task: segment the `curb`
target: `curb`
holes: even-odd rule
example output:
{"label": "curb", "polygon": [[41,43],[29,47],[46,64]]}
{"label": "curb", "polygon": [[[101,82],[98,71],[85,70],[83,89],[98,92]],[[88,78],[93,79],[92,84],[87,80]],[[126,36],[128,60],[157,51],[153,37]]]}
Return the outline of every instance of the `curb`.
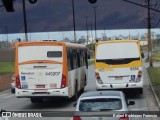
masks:
{"label": "curb", "polygon": [[147,70],[145,68],[145,72],[146,71],[149,84],[150,87],[154,95],[155,100],[156,100],[159,110],[160,110],[160,101],[157,96],[155,92],[153,87],[152,86],[150,78]]}

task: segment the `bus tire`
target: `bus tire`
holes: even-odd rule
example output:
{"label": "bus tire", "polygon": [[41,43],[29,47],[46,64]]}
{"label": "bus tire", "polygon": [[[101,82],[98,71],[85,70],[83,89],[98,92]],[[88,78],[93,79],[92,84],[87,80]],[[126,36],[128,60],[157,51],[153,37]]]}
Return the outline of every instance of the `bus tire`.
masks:
{"label": "bus tire", "polygon": [[81,92],[81,94],[84,92],[84,88],[82,88],[80,92]]}
{"label": "bus tire", "polygon": [[75,94],[73,99],[75,102],[78,98],[78,84],[76,79],[75,90]]}
{"label": "bus tire", "polygon": [[139,94],[143,94],[143,88],[139,88],[138,90]]}
{"label": "bus tire", "polygon": [[11,93],[14,94],[15,93],[15,89],[11,89]]}
{"label": "bus tire", "polygon": [[96,89],[96,91],[101,91],[98,89]]}
{"label": "bus tire", "polygon": [[37,101],[37,103],[42,103],[43,102],[43,98],[38,98]]}
{"label": "bus tire", "polygon": [[37,103],[37,99],[35,98],[30,98],[31,103]]}
{"label": "bus tire", "polygon": [[85,74],[84,86],[88,85],[87,84],[87,81],[86,76]]}

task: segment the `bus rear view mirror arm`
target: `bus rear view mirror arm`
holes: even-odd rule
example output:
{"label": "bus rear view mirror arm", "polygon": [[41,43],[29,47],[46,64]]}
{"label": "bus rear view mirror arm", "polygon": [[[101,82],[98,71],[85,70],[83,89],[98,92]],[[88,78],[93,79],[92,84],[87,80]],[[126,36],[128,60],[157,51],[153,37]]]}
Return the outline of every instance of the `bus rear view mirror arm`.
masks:
{"label": "bus rear view mirror arm", "polygon": [[128,105],[134,105],[135,103],[135,101],[130,101],[129,100]]}
{"label": "bus rear view mirror arm", "polygon": [[74,104],[73,102],[73,106],[76,107],[77,103],[76,101]]}
{"label": "bus rear view mirror arm", "polygon": [[143,59],[144,57],[144,53],[142,51],[141,55]]}

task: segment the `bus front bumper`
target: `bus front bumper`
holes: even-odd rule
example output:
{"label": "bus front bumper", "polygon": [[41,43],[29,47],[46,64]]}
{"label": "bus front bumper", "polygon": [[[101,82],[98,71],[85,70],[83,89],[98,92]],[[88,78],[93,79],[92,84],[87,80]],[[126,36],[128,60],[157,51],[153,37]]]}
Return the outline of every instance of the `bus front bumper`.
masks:
{"label": "bus front bumper", "polygon": [[106,89],[122,89],[135,88],[143,88],[143,82],[141,81],[142,82],[134,83],[125,83],[121,84],[123,83],[119,84],[114,84],[116,83],[112,84],[114,83],[108,84],[110,83],[106,84],[100,84],[96,82],[96,86],[97,90]]}
{"label": "bus front bumper", "polygon": [[55,89],[41,90],[33,90],[19,89],[17,88],[15,89],[17,98],[24,98],[39,97],[68,97],[68,88],[66,87],[62,89]]}

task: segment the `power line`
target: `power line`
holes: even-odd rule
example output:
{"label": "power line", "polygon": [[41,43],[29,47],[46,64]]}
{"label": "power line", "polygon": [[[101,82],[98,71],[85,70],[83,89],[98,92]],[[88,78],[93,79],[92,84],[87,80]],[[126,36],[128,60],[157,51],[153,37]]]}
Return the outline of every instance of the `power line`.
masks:
{"label": "power line", "polygon": [[133,2],[128,0],[121,0],[132,4],[134,4],[138,6],[144,7],[145,8],[149,8],[149,9],[160,13],[160,10],[155,9],[144,5],[142,5],[138,3]]}

